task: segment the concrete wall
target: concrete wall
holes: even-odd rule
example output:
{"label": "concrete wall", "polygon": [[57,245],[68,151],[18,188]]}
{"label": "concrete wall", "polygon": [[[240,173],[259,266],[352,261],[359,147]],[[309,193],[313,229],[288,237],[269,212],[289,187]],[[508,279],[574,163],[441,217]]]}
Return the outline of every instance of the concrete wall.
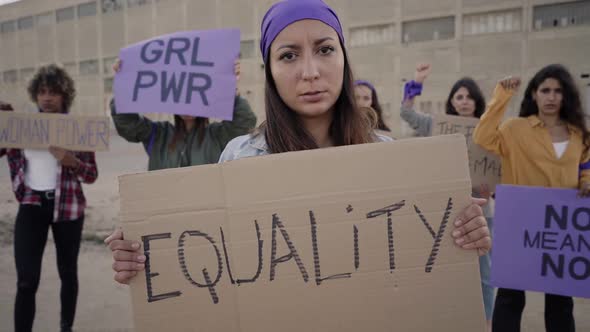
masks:
{"label": "concrete wall", "polygon": [[[497,80],[508,75],[522,75],[526,81],[536,70],[547,64],[557,62],[567,65],[578,79],[584,93],[590,80],[580,78],[581,73],[590,73],[590,25],[562,27],[540,30],[533,29],[533,6],[559,3],[568,1],[528,0],[363,0],[327,0],[340,15],[348,40],[352,31],[359,31],[372,26],[392,27],[394,36],[384,36],[385,40],[370,42],[347,48],[356,76],[374,82],[386,112],[385,117],[397,136],[410,136],[412,132],[398,117],[403,81],[411,79],[416,62],[430,62],[435,67],[418,105],[430,112],[441,111],[451,85],[461,76],[471,76],[478,81],[488,97]],[[20,73],[44,64],[55,62],[65,64],[77,81],[78,95],[73,111],[86,114],[106,114],[110,94],[108,80],[112,77],[109,59],[116,56],[121,47],[155,36],[180,30],[238,27],[242,32],[242,38],[253,52],[243,58],[240,88],[262,120],[264,115],[264,72],[258,47],[260,22],[266,10],[275,0],[147,0],[148,4],[127,8],[127,1],[120,1],[124,8],[119,11],[104,13],[98,0],[97,15],[38,26],[36,21],[35,28],[0,34],[0,73],[15,69],[19,71],[19,81],[6,84],[0,75],[0,98],[5,99],[20,107],[29,107],[25,91],[28,78]],[[89,2],[88,0],[27,0],[0,7],[0,23],[28,16],[52,13],[59,9]],[[471,34],[468,26],[463,27],[463,18],[470,19],[474,15],[513,11],[520,28],[515,31],[480,34]],[[404,42],[404,31],[414,22],[422,22],[443,17],[453,17],[454,34],[451,38],[419,42]],[[99,62],[98,74],[84,74],[79,63],[95,59]],[[419,26],[416,33],[431,34],[427,23]]]}

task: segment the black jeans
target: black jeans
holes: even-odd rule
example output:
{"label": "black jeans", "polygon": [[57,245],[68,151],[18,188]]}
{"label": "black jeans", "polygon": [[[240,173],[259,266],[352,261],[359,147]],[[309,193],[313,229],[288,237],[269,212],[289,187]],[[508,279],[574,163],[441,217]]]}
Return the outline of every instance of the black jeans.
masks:
{"label": "black jeans", "polygon": [[[525,306],[525,291],[499,288],[497,293],[493,315],[492,326],[493,332],[520,332],[522,312]],[[575,332],[575,323],[573,315],[573,299],[570,297],[549,294],[545,294],[545,324],[547,332]]]}
{"label": "black jeans", "polygon": [[61,281],[61,330],[71,329],[74,321],[78,291],[77,263],[81,239],[84,217],[77,220],[53,223],[53,214],[54,200],[42,199],[42,206],[26,205],[20,205],[16,219],[14,235],[14,251],[17,274],[17,291],[14,312],[15,332],[32,331],[35,312],[35,298],[40,279],[42,259],[49,229],[51,226],[55,244],[58,270]]}

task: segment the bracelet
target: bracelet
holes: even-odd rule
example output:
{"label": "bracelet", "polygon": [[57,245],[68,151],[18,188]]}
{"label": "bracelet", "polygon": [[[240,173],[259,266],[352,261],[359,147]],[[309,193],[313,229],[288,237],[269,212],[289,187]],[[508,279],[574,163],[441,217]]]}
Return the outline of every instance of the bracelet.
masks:
{"label": "bracelet", "polygon": [[419,83],[413,80],[408,82],[407,82],[404,87],[404,96],[403,101],[414,98],[415,97],[421,95],[423,87],[422,83]]}

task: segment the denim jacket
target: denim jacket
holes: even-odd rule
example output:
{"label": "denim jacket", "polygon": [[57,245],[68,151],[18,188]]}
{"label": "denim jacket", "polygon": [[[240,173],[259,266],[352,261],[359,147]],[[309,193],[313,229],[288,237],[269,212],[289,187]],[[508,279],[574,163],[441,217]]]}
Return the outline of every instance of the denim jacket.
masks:
{"label": "denim jacket", "polygon": [[174,149],[170,149],[169,145],[173,138],[176,130],[173,124],[167,121],[159,122],[154,122],[138,114],[121,114],[116,112],[114,98],[111,102],[111,113],[118,134],[129,142],[142,142],[149,157],[148,170],[153,170],[216,163],[225,146],[231,139],[247,133],[256,126],[256,117],[246,99],[239,97],[235,98],[233,121],[214,122],[204,128],[203,141],[199,143],[199,132],[196,128],[189,132],[183,140],[179,141]]}
{"label": "denim jacket", "polygon": [[[264,134],[259,133],[244,135],[235,138],[228,143],[221,155],[219,162],[229,161],[249,157],[265,155],[269,154],[267,145]],[[379,142],[383,142],[392,141],[393,139],[387,136],[375,133],[376,141]]]}

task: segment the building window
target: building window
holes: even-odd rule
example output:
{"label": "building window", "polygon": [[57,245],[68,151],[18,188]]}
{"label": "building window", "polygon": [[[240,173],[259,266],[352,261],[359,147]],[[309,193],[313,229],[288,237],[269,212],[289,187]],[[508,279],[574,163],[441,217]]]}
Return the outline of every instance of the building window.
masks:
{"label": "building window", "polygon": [[150,1],[148,0],[127,0],[127,4],[129,8],[134,7],[145,5],[150,3]]}
{"label": "building window", "polygon": [[35,73],[35,68],[29,67],[31,68],[24,68],[20,70],[20,77],[21,81],[26,82],[27,82],[32,79]]}
{"label": "building window", "polygon": [[124,4],[124,0],[102,0],[102,12],[105,13],[110,13],[123,10]]}
{"label": "building window", "polygon": [[103,82],[104,88],[104,93],[108,94],[112,93],[113,89],[113,85],[114,79],[112,78],[105,78]]}
{"label": "building window", "polygon": [[533,8],[533,19],[534,29],[537,30],[549,29],[561,27],[585,25],[590,25],[590,0],[583,0],[583,1],[537,6]]}
{"label": "building window", "polygon": [[85,61],[81,61],[79,65],[79,74],[82,75],[95,75],[99,73],[99,65],[97,60],[87,60]]}
{"label": "building window", "polygon": [[78,5],[78,17],[80,18],[84,17],[95,16],[97,13],[97,9],[96,2],[89,2],[82,4]]}
{"label": "building window", "polygon": [[350,43],[351,47],[363,46],[379,44],[389,44],[394,42],[395,38],[395,28],[394,24],[384,24],[380,25],[377,25],[361,27],[351,28],[350,33]]}
{"label": "building window", "polygon": [[463,17],[463,31],[464,35],[474,35],[492,33],[513,32],[522,30],[522,14],[520,10],[511,10],[507,11],[493,12],[481,14],[467,15]]}
{"label": "building window", "polygon": [[3,82],[7,84],[16,83],[18,79],[17,71],[15,70],[8,70],[10,71],[5,71],[3,74]]}
{"label": "building window", "polygon": [[252,58],[256,57],[256,44],[254,40],[247,40],[245,41],[241,41],[240,44],[240,57],[243,58]]}
{"label": "building window", "polygon": [[118,58],[116,57],[105,57],[107,58],[103,58],[103,74],[108,76],[113,74],[113,70],[112,68]]}
{"label": "building window", "polygon": [[78,67],[76,62],[66,62],[68,63],[64,63],[63,66],[64,69],[69,75],[74,76],[78,74]]}
{"label": "building window", "polygon": [[455,19],[453,16],[447,17],[430,19],[413,21],[403,23],[403,42],[408,43],[438,40],[446,40],[453,39],[455,35]]}
{"label": "building window", "polygon": [[73,7],[66,7],[68,8],[63,8],[56,11],[56,19],[58,23],[61,22],[65,21],[72,20],[75,18],[75,8]]}
{"label": "building window", "polygon": [[55,21],[55,17],[53,13],[54,12],[47,12],[49,13],[40,14],[36,16],[36,24],[38,27],[41,26],[47,26],[53,24]]}
{"label": "building window", "polygon": [[19,18],[18,21],[18,29],[20,30],[24,30],[33,28],[34,24],[34,20],[33,16],[26,16],[28,17]]}
{"label": "building window", "polygon": [[0,25],[0,32],[3,33],[13,32],[16,30],[15,27],[15,21],[5,21],[7,22],[2,22]]}

